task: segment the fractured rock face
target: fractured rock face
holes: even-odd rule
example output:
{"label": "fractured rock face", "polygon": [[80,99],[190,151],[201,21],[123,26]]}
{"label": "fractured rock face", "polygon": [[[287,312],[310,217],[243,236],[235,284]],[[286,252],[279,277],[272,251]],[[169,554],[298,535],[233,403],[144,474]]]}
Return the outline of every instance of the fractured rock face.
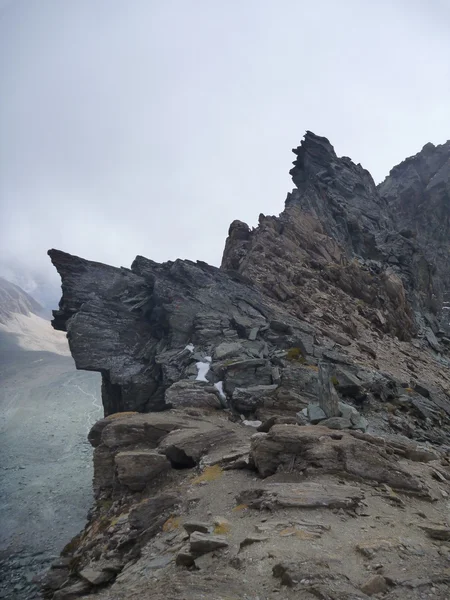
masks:
{"label": "fractured rock face", "polygon": [[386,483],[395,489],[427,496],[427,492],[419,480],[398,464],[394,470],[391,461],[383,448],[378,445],[377,439],[365,434],[359,439],[349,432],[334,433],[327,428],[319,426],[301,427],[294,425],[274,425],[268,433],[256,433],[252,438],[250,457],[259,473],[264,477],[274,474],[282,465],[288,465],[297,471],[306,471],[312,474],[316,472],[325,473],[342,473],[351,478],[362,479],[372,483]]}
{"label": "fractured rock face", "polygon": [[[447,148],[428,148],[398,169],[377,189],[369,173],[346,157],[337,157],[329,141],[309,132],[297,150],[292,176],[295,186],[280,217],[260,216],[256,229],[236,220],[230,227],[221,269],[182,260],[160,264],[138,256],[130,269],[118,269],[52,250],[49,255],[62,277],[63,296],[52,324],[66,332],[77,367],[102,372],[105,418],[95,424],[88,436],[94,450],[95,503],[84,531],[66,546],[63,566],[47,577],[46,592],[61,600],[87,593],[138,598],[259,597],[282,592],[278,585],[298,586],[292,593],[307,598],[364,598],[388,591],[398,599],[406,594],[418,600],[425,586],[436,583],[435,598],[448,598],[448,572],[440,570],[448,558],[444,543],[449,537],[445,509],[450,477],[445,449],[410,442],[396,432],[428,444],[449,442],[450,390],[447,369],[450,342],[438,323],[442,281],[448,283]],[[416,583],[410,575],[423,577],[429,570],[433,575]],[[112,585],[111,593],[94,587]],[[364,433],[369,428],[387,438]],[[367,564],[378,553],[379,564]],[[437,213],[428,214],[427,201]],[[405,215],[411,204],[415,215]],[[312,509],[311,522],[303,520]],[[352,561],[354,551],[364,554]]]}
{"label": "fractured rock face", "polygon": [[290,333],[283,335],[278,332],[272,340],[268,322],[283,321],[290,332],[297,331],[295,342],[312,352],[311,337],[301,331],[305,326],[254,287],[236,277],[204,264],[178,260],[160,265],[142,257],[137,258],[130,269],[118,269],[72,256],[52,249],[50,255],[63,280],[63,295],[59,310],[54,311],[53,327],[67,331],[69,343],[77,368],[101,371],[103,380],[102,397],[106,415],[117,412],[159,410],[167,407],[167,403],[218,406],[219,402],[202,387],[185,380],[196,376],[195,363],[199,360],[195,348],[201,348],[203,357],[213,355],[209,376],[213,384],[223,381],[223,390],[230,395],[239,386],[273,385],[273,364],[267,359],[268,343],[287,349],[292,342]]}
{"label": "fractured rock face", "polygon": [[[401,232],[400,238],[406,238],[410,243],[419,244],[426,258],[433,266],[432,270],[425,261],[416,260],[417,278],[423,283],[432,281],[435,295],[434,301],[439,305],[435,308],[441,309],[444,298],[442,294],[450,289],[450,268],[448,258],[450,247],[450,142],[440,145],[426,144],[420,153],[407,159],[392,169],[389,175],[378,187],[379,194],[391,206],[397,227]],[[423,289],[419,289],[418,293],[423,295]]]}
{"label": "fractured rock face", "polygon": [[204,387],[200,382],[192,381],[182,380],[167,388],[165,395],[165,401],[167,405],[174,408],[193,407],[211,409],[218,409],[222,408],[222,404],[220,400],[218,392],[212,387]]}
{"label": "fractured rock face", "polygon": [[153,479],[163,472],[170,468],[170,463],[168,459],[155,451],[149,450],[136,450],[120,452],[115,456],[115,463],[117,467],[117,477],[119,482],[134,491],[141,491]]}
{"label": "fractured rock face", "polygon": [[166,513],[171,510],[179,502],[179,498],[176,494],[166,493],[162,493],[145,500],[137,504],[131,511],[129,515],[129,522],[131,527],[138,530],[147,530],[151,527],[156,529],[161,522],[164,522]]}
{"label": "fractured rock face", "polygon": [[204,420],[189,416],[180,411],[173,410],[164,412],[147,414],[118,415],[104,419],[93,427],[89,437],[95,445],[94,456],[94,490],[97,495],[103,491],[110,490],[122,485],[133,491],[141,491],[154,479],[172,466],[176,468],[189,468],[198,464],[200,458],[211,450],[219,448],[226,443],[232,443],[235,437],[232,423],[225,422],[222,427],[218,427]]}
{"label": "fractured rock face", "polygon": [[333,417],[339,417],[340,413],[339,406],[339,397],[331,380],[331,368],[329,364],[321,362],[319,365],[318,384],[319,407],[320,407],[328,418]]}

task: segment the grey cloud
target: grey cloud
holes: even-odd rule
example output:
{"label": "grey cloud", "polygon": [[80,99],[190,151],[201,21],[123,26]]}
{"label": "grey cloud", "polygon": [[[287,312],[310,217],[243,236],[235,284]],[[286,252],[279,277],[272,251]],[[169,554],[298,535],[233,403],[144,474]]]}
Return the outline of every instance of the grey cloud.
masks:
{"label": "grey cloud", "polygon": [[376,2],[317,0],[313,3],[296,0],[231,0],[225,3],[208,0],[39,0],[0,1],[0,239],[0,271],[57,286],[59,281],[45,253],[52,246],[89,258],[127,267],[138,253],[160,261],[184,257],[219,264],[228,225],[235,217],[255,225],[259,213],[279,213],[292,184],[288,175],[292,157],[290,149],[298,144],[306,128],[329,138],[339,153],[362,163],[380,181],[397,162],[418,151],[427,142],[441,143],[450,137],[450,11],[448,3],[404,0]]}

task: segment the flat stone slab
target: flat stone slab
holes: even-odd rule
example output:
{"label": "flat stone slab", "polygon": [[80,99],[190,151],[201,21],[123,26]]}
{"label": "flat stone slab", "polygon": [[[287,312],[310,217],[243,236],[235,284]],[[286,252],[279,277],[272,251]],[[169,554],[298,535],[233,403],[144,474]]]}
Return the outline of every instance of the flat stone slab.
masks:
{"label": "flat stone slab", "polygon": [[187,533],[191,534],[195,532],[208,533],[212,528],[211,524],[205,522],[195,521],[184,522],[183,526]]}
{"label": "flat stone slab", "polygon": [[399,463],[397,455],[411,459],[418,450],[414,444],[394,442],[352,430],[336,431],[320,425],[302,426],[285,424],[273,426],[268,433],[258,432],[251,437],[250,459],[262,477],[273,475],[282,467],[288,467],[290,471],[302,472],[307,468],[309,473],[321,475],[341,473],[357,481],[361,479],[373,484],[387,484],[395,490],[416,494],[429,499],[431,497],[427,486],[405,466]]}
{"label": "flat stone slab", "polygon": [[309,420],[312,424],[316,424],[326,419],[327,416],[321,407],[317,404],[310,403],[307,408],[307,415]]}
{"label": "flat stone slab", "polygon": [[203,533],[196,531],[190,537],[190,551],[195,554],[205,554],[212,551],[223,548],[228,547],[229,544],[225,537],[218,535],[212,535]]}
{"label": "flat stone slab", "polygon": [[308,509],[325,508],[354,508],[364,496],[362,490],[353,486],[343,486],[335,484],[323,484],[312,482],[306,482],[301,484],[281,483],[267,483],[264,487],[242,491],[237,498],[239,504],[246,504],[252,508],[302,508]]}
{"label": "flat stone slab", "polygon": [[420,526],[422,530],[424,530],[430,538],[438,540],[446,541],[450,541],[450,527],[440,526]]}

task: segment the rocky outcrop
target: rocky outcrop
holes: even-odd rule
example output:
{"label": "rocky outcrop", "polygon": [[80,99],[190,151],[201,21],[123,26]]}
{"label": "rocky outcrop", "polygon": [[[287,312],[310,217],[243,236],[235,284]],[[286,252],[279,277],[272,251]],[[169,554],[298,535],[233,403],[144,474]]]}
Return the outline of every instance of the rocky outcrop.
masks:
{"label": "rocky outcrop", "polygon": [[94,448],[94,491],[98,497],[104,493],[108,495],[113,491],[124,490],[124,486],[133,491],[142,491],[148,486],[155,486],[154,480],[169,470],[171,466],[175,468],[189,468],[198,464],[201,458],[212,448],[216,449],[235,440],[232,423],[225,422],[221,429],[209,424],[207,419],[196,418],[180,411],[168,411],[163,413],[155,413],[146,415],[138,414],[117,413],[96,423],[89,434],[89,438]]}
{"label": "rocky outcrop", "polygon": [[[59,310],[54,311],[53,327],[67,331],[70,348],[78,368],[101,371],[103,380],[102,395],[106,415],[131,410],[143,411],[164,409],[174,401],[175,387],[165,399],[165,393],[172,384],[184,385],[187,404],[194,388],[178,381],[187,379],[212,383],[206,396],[200,401],[201,384],[198,388],[196,404],[219,405],[224,391],[231,395],[235,388],[255,384],[272,385],[273,377],[270,350],[297,347],[303,356],[313,352],[313,330],[268,299],[257,289],[215,268],[204,264],[181,260],[160,265],[141,257],[137,258],[130,269],[117,269],[75,257],[52,249],[49,253],[63,280],[63,294]],[[281,322],[290,333],[282,335],[271,330],[270,322]],[[216,358],[208,366],[206,358],[213,354]],[[183,400],[178,392],[176,403],[182,406]]]}
{"label": "rocky outcrop", "polygon": [[437,455],[432,453],[416,454],[416,448],[401,443],[390,445],[382,439],[362,435],[358,436],[343,432],[335,433],[324,427],[299,427],[295,425],[275,425],[267,434],[259,433],[252,438],[250,458],[258,472],[264,477],[274,474],[277,470],[289,465],[292,470],[313,474],[318,471],[322,474],[329,473],[338,473],[350,478],[362,479],[379,483],[385,483],[394,489],[420,494],[426,494],[421,483],[406,470],[398,466],[393,470],[389,454],[412,457],[412,461],[418,456],[425,461],[436,459]]}
{"label": "rocky outcrop", "polygon": [[[389,592],[389,598],[419,600],[422,586],[433,586],[437,598],[445,598],[449,578],[444,566],[448,556],[437,552],[432,540],[445,542],[448,531],[445,514],[450,482],[448,451],[450,447],[450,386],[448,348],[438,324],[440,288],[447,275],[419,238],[400,228],[390,181],[377,188],[368,172],[345,157],[337,157],[329,141],[308,132],[298,149],[291,175],[296,186],[279,218],[260,215],[258,228],[252,229],[238,220],[231,224],[220,270],[201,262],[177,261],[159,264],[139,256],[129,269],[109,267],[54,250],[48,252],[62,279],[63,296],[54,317],[53,327],[67,331],[70,347],[78,368],[102,372],[105,417],[93,427],[88,437],[94,449],[94,489],[96,502],[85,530],[65,548],[64,573],[49,575],[46,594],[61,599],[94,592],[102,600],[125,595],[129,598],[268,597],[294,586],[303,598],[362,598]],[[431,159],[423,180],[444,169],[444,161]],[[403,169],[390,178],[403,178]],[[370,545],[365,523],[370,523]],[[414,584],[418,576],[427,583]]]}
{"label": "rocky outcrop", "polygon": [[[413,236],[399,235],[391,200],[386,198],[386,187],[377,189],[369,173],[346,157],[338,158],[328,140],[307,132],[304,141],[294,152],[297,157],[291,174],[296,187],[287,197],[285,211],[278,217],[259,216],[259,227],[252,231],[243,223],[235,221],[231,225],[222,263],[223,269],[233,269],[262,286],[266,292],[302,314],[317,314],[341,333],[355,333],[354,317],[359,313],[380,329],[406,339],[416,332],[419,324],[414,311],[436,315],[442,308],[437,297],[439,285],[435,270],[424,249]],[[339,299],[332,319],[329,308],[334,298]]]}
{"label": "rocky outcrop", "polygon": [[[271,424],[268,433],[256,433],[208,408],[176,410],[144,415],[132,414],[106,418],[94,427],[90,437],[95,447],[94,459],[96,471],[106,469],[96,453],[103,450],[117,466],[110,471],[111,478],[96,489],[96,503],[85,530],[68,545],[43,581],[45,596],[58,600],[96,595],[101,600],[125,596],[131,600],[170,597],[178,600],[198,597],[199,589],[212,598],[241,598],[243,592],[232,586],[238,580],[248,597],[262,596],[268,590],[282,594],[292,586],[302,597],[347,598],[364,598],[380,588],[381,576],[399,600],[417,578],[424,578],[418,589],[433,587],[435,597],[444,600],[449,580],[447,569],[448,554],[435,546],[436,540],[445,545],[450,530],[444,522],[450,479],[449,463],[443,452],[396,438],[388,439],[358,432],[336,432],[321,426],[301,426],[294,424]],[[191,463],[167,454],[170,446],[195,459]],[[243,465],[236,462],[250,441],[250,457]],[[414,592],[407,597],[420,599]]]}
{"label": "rocky outcrop", "polygon": [[[402,340],[408,340],[420,329],[426,342],[437,352],[444,351],[435,335],[440,304],[435,280],[446,269],[434,270],[417,238],[397,233],[391,198],[395,185],[387,179],[378,191],[367,171],[347,158],[338,158],[329,142],[309,132],[295,152],[297,158],[291,172],[296,188],[287,198],[285,211],[277,218],[260,215],[259,226],[252,231],[240,221],[232,222],[220,270],[200,262],[178,261],[159,264],[139,256],[129,269],[118,269],[52,250],[48,252],[62,279],[63,295],[53,322],[55,328],[66,330],[77,368],[101,371],[103,380],[102,392],[105,412],[162,410],[173,403],[190,405],[194,393],[196,405],[227,406],[236,389],[283,384],[277,352],[290,351],[289,357],[313,365],[336,345],[348,349],[355,340],[358,351],[377,357],[376,350],[362,339],[364,332],[395,335]],[[439,181],[444,181],[442,157],[432,166],[440,171]],[[196,380],[212,386],[203,389],[184,380]],[[399,177],[406,169],[398,167],[390,177]],[[441,235],[444,245],[449,236]]]}
{"label": "rocky outcrop", "polygon": [[[407,159],[392,169],[389,175],[378,187],[379,194],[388,203],[393,215],[396,228],[399,232],[399,238],[407,240],[410,245],[419,245],[428,264],[421,259],[416,261],[418,272],[418,293],[423,295],[427,285],[433,282],[434,303],[440,310],[445,299],[444,294],[450,292],[450,266],[448,258],[450,251],[450,141],[442,145],[435,146],[428,142],[417,155]],[[426,314],[425,318],[436,334],[439,326],[433,314]],[[449,316],[445,315],[445,325]],[[399,260],[404,259],[398,255]]]}

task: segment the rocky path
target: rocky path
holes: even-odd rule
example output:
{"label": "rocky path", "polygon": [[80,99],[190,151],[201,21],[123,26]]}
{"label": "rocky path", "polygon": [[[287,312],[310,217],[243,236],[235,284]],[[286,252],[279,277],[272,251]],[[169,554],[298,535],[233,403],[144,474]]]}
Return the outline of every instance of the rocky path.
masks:
{"label": "rocky path", "polygon": [[171,599],[178,600],[257,600],[282,599],[366,600],[372,596],[392,600],[433,598],[447,600],[450,581],[450,523],[448,519],[450,484],[450,465],[445,453],[394,436],[391,440],[353,430],[336,431],[323,426],[264,423],[261,432],[230,419],[227,411],[184,409],[146,415],[115,415],[97,423],[89,435],[94,448],[94,484],[97,502],[88,525],[47,574],[45,594],[58,600],[94,595],[97,600]]}

